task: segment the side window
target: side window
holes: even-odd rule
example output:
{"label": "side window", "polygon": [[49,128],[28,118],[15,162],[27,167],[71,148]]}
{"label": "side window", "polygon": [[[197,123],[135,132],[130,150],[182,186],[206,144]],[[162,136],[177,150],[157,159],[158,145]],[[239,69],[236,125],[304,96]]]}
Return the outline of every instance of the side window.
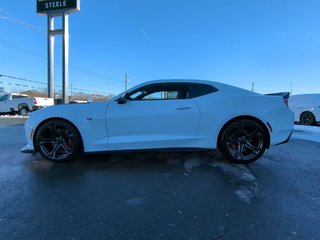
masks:
{"label": "side window", "polygon": [[0,99],[0,101],[4,101],[7,100],[9,95],[7,94],[5,95],[3,95]]}
{"label": "side window", "polygon": [[179,97],[178,91],[167,91],[163,90],[165,91],[159,91],[151,93],[142,98],[144,100],[157,100],[174,99],[178,99]]}
{"label": "side window", "polygon": [[199,83],[189,83],[190,87],[189,98],[194,98],[206,95],[212,93],[216,92],[219,90],[211,85]]}
{"label": "side window", "polygon": [[143,88],[138,89],[131,93],[129,93],[129,96],[131,100],[167,100],[180,99],[184,99],[188,98],[189,90],[189,88],[187,84],[175,83],[164,83],[162,84],[154,84],[142,87]]}

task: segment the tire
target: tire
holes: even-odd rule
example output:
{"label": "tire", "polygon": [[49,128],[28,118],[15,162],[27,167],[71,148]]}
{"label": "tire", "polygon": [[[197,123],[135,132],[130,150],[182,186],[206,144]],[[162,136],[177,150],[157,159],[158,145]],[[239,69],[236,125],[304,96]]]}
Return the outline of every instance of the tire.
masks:
{"label": "tire", "polygon": [[71,124],[65,121],[61,120],[51,120],[46,122],[40,126],[36,133],[35,140],[35,146],[37,150],[41,155],[43,157],[48,160],[58,162],[63,162],[72,160],[79,154],[81,147],[81,142],[80,135],[75,127]]}
{"label": "tire", "polygon": [[19,111],[19,115],[23,116],[27,116],[29,112],[28,108],[26,107],[22,107]]}
{"label": "tire", "polygon": [[312,112],[303,112],[300,117],[300,123],[303,125],[307,125],[312,126],[316,124],[316,120],[315,117]]}
{"label": "tire", "polygon": [[232,162],[237,163],[249,163],[254,161],[258,159],[262,156],[265,151],[267,147],[267,134],[264,128],[257,122],[253,120],[247,119],[243,119],[232,122],[224,128],[219,142],[219,147],[224,156]]}

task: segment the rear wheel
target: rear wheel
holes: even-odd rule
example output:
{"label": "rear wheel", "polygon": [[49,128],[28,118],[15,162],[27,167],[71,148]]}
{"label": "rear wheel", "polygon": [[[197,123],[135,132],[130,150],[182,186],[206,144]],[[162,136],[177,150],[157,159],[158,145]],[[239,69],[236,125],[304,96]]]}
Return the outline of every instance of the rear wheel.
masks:
{"label": "rear wheel", "polygon": [[247,119],[242,119],[231,123],[223,131],[220,140],[219,144],[221,152],[231,161],[237,163],[249,163],[254,161],[261,157],[266,149],[267,145],[267,134],[263,127],[257,122],[253,120]]}
{"label": "rear wheel", "polygon": [[22,107],[19,111],[19,115],[23,116],[27,116],[29,111],[27,107]]}
{"label": "rear wheel", "polygon": [[301,114],[300,119],[300,123],[303,125],[309,125],[311,126],[316,124],[315,115],[314,117],[313,113],[309,112],[305,112]]}
{"label": "rear wheel", "polygon": [[52,161],[66,161],[71,160],[75,158],[79,152],[81,148],[81,143],[80,136],[77,130],[74,126],[67,122],[62,120],[50,120],[42,125],[39,129],[36,134],[35,140],[35,144],[36,148],[45,159]]}

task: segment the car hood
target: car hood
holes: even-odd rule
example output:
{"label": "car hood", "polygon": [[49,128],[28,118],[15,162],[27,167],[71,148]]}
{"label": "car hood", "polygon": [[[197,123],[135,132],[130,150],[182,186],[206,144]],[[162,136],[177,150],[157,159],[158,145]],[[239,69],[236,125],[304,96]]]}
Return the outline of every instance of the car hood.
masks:
{"label": "car hood", "polygon": [[37,125],[44,120],[52,118],[62,118],[67,120],[72,121],[86,115],[95,114],[104,115],[109,101],[102,102],[87,103],[75,104],[65,104],[52,106],[48,107],[35,111],[30,114],[29,118],[26,123],[26,124],[34,126]]}

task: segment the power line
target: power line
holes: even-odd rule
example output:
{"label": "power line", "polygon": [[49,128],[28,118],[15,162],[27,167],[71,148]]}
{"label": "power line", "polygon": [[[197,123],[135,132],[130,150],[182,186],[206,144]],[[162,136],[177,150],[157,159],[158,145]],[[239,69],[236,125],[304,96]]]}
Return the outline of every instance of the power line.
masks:
{"label": "power line", "polygon": [[[36,31],[44,33],[45,31],[46,30],[42,27],[38,26],[35,25],[22,20],[8,13],[2,9],[0,9],[0,20],[10,21]],[[4,45],[8,47],[13,48],[17,50],[42,59],[46,59],[48,58],[44,55],[40,53],[17,44],[2,38],[0,38],[0,44]],[[94,76],[94,77],[119,83],[122,81],[117,78],[107,76],[103,74],[97,73],[93,71],[87,70],[77,66],[70,64],[70,68],[83,73],[90,76]],[[54,61],[61,66],[61,61]],[[17,78],[17,80],[29,80],[27,79]],[[40,84],[47,84],[45,83],[37,82]],[[88,57],[87,53],[86,55],[85,53],[86,57]],[[30,80],[31,83],[34,80]],[[107,83],[103,83],[107,85],[109,84]],[[81,90],[85,90],[83,89],[78,89]],[[93,92],[95,91],[91,91],[89,92]]]}
{"label": "power line", "polygon": [[[2,38],[0,38],[0,44],[4,45],[8,47],[13,48],[17,50],[28,54],[42,59],[47,59],[46,56],[40,53],[24,47],[15,43],[8,41]],[[100,78],[104,80],[111,80],[111,81],[120,83],[120,81],[115,78],[98,73],[88,70],[81,68],[72,64],[68,65],[73,69],[79,72],[81,72],[90,76],[90,75],[95,77]],[[56,60],[55,62],[60,65],[61,65],[61,62]]]}
{"label": "power line", "polygon": [[[29,82],[34,83],[45,85],[47,85],[47,83],[42,82],[28,79],[24,78],[18,77],[2,74],[0,74],[0,77],[4,77],[21,81]],[[96,91],[86,89],[78,88],[73,88],[75,87],[71,88],[74,90],[86,92],[90,93],[99,94],[110,94],[110,92]],[[31,86],[25,85],[15,84],[16,86],[27,87],[33,87]],[[60,85],[54,85],[57,87],[63,87]],[[5,82],[0,82],[0,83],[4,83]],[[7,85],[11,85],[13,84],[9,84]],[[41,89],[43,89],[42,87]]]}
{"label": "power line", "polygon": [[[16,17],[11,14],[10,14],[2,9],[0,9],[0,20],[2,19],[3,20],[10,21],[28,28],[42,33],[45,33],[45,28],[29,23]],[[0,42],[1,44],[29,54],[37,57],[43,59],[47,59],[46,56],[38,52],[29,49],[12,42],[8,41],[4,39],[0,38]],[[70,64],[69,67],[79,72],[85,73],[85,74],[89,75],[106,80],[106,79],[119,83],[122,81],[117,78],[111,77],[106,75],[94,72],[95,71],[86,70],[80,67]],[[61,61],[54,61],[57,63],[61,65]],[[88,57],[88,54],[85,54],[86,57]]]}
{"label": "power line", "polygon": [[46,83],[33,80],[23,78],[11,76],[2,74],[0,74],[0,77],[4,77],[13,79],[18,80],[29,82],[35,83],[42,84],[46,85]]}
{"label": "power line", "polygon": [[12,15],[7,13],[7,12],[2,9],[0,9],[0,19],[16,23],[17,24],[22,25],[30,29],[40,32],[45,33],[45,29],[42,27],[31,24],[20,19]]}
{"label": "power line", "polygon": [[22,52],[27,53],[34,56],[39,58],[46,59],[46,57],[44,55],[29,49],[17,44],[6,40],[2,38],[0,38],[0,42],[1,44],[11,48],[13,48],[17,50]]}

